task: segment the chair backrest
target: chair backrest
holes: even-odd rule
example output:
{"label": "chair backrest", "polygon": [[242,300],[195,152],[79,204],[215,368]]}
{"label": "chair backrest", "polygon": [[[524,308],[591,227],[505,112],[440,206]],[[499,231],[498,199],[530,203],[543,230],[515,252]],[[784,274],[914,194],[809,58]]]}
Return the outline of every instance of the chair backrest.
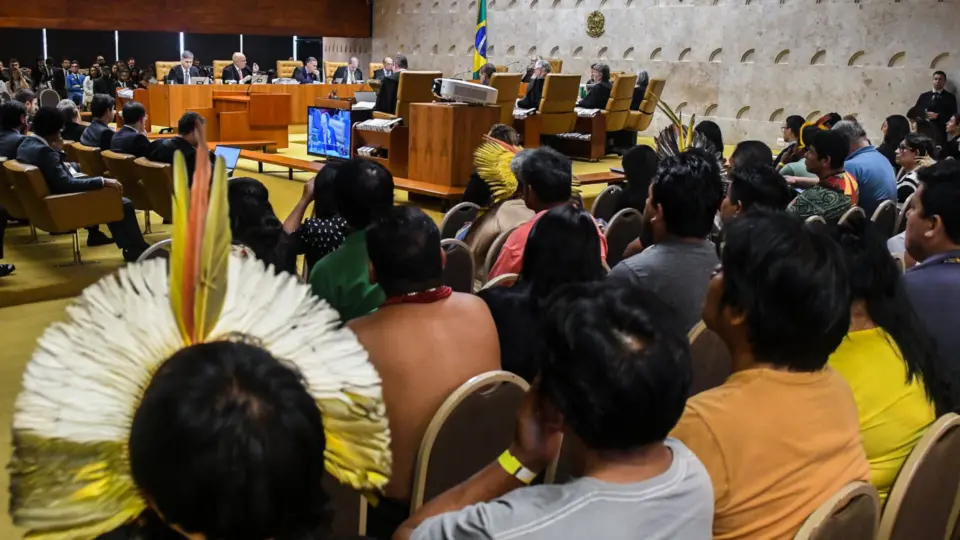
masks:
{"label": "chair backrest", "polygon": [[896,203],[890,199],[881,203],[872,215],[871,219],[886,238],[888,238],[894,234],[894,228],[897,216],[897,212]]}
{"label": "chair backrest", "polygon": [[511,125],[513,124],[513,112],[522,78],[522,74],[518,73],[494,73],[491,79],[490,86],[498,90],[498,96],[496,105],[501,108],[500,123]]}
{"label": "chair backrest", "polygon": [[693,365],[693,379],[690,390],[690,396],[722,385],[732,372],[732,360],[729,350],[726,345],[716,333],[706,328],[705,323],[701,321],[689,331],[688,336],[690,342],[691,354]]}
{"label": "chair backrest", "polygon": [[919,440],[903,465],[890,491],[879,526],[878,540],[935,539],[947,538],[954,530],[957,519],[956,504],[960,480],[960,416],[950,412],[941,417],[929,427],[924,436]]}
{"label": "chair backrest", "polygon": [[351,538],[365,534],[366,517],[361,509],[365,507],[362,500],[363,496],[349,486],[341,483],[329,473],[324,473],[322,481],[322,487],[336,510],[333,514],[333,518],[330,524],[330,532],[338,537]]}
{"label": "chair backrest", "polygon": [[551,72],[554,73],[558,73],[558,74],[562,72],[563,60],[554,58],[545,58],[549,63],[551,67]]}
{"label": "chair backrest", "polygon": [[514,285],[519,280],[519,274],[511,273],[506,273],[498,276],[493,279],[488,281],[482,286],[480,290],[483,290],[496,287],[509,287]]}
{"label": "chair backrest", "polygon": [[570,132],[576,123],[576,116],[574,109],[578,98],[580,79],[580,75],[569,75],[550,73],[545,78],[543,91],[538,111],[541,116],[541,134],[551,135]]}
{"label": "chair backrest", "polygon": [[99,148],[91,147],[78,143],[74,143],[73,147],[77,155],[77,160],[82,172],[90,176],[103,176],[107,170],[101,157],[101,151]]}
{"label": "chair backrest", "polygon": [[75,145],[80,144],[76,141],[69,141],[65,140],[64,142],[63,149],[66,155],[68,162],[79,163],[79,156],[77,151]]}
{"label": "chair backrest", "polygon": [[150,161],[145,158],[138,158],[134,162],[138,168],[142,186],[145,194],[149,201],[152,210],[167,220],[173,220],[172,202],[173,192],[173,182],[172,165]]}
{"label": "chair backrest", "polygon": [[496,262],[501,251],[513,230],[512,228],[511,230],[503,232],[495,238],[485,257],[483,275],[483,279],[486,280],[490,271]]}
{"label": "chair backrest", "polygon": [[135,162],[136,157],[130,154],[123,154],[107,150],[100,153],[106,167],[110,172],[111,176],[118,180],[123,185],[123,195],[131,200],[136,210],[152,210],[149,199],[141,183],[141,173]]}
{"label": "chair backrest", "polygon": [[867,482],[857,481],[846,485],[817,508],[807,519],[794,537],[795,540],[873,540],[876,534],[880,515],[880,503],[877,490]]}
{"label": "chair backrest", "polygon": [[623,188],[616,184],[612,184],[603,189],[594,201],[590,211],[595,218],[604,220],[608,224],[613,217],[619,204],[620,199],[622,195]]}
{"label": "chair backrest", "polygon": [[906,216],[907,212],[912,206],[916,193],[911,193],[901,206],[897,214],[893,231],[894,235],[904,232],[906,228]]}
{"label": "chair backrest", "polygon": [[48,88],[41,91],[39,97],[39,102],[40,106],[49,107],[56,107],[60,100],[59,94],[53,89]]}
{"label": "chair backrest", "polygon": [[165,251],[170,251],[171,249],[172,240],[168,238],[159,241],[151,245],[137,258],[137,262],[142,262],[149,259],[157,252],[162,250]]}
{"label": "chair backrest", "polygon": [[334,75],[338,68],[347,66],[350,64],[347,62],[323,61],[324,69],[324,73],[326,80],[328,83],[332,82]]}
{"label": "chair backrest", "polygon": [[651,125],[653,118],[664,89],[666,80],[662,79],[651,79],[645,91],[644,98],[637,111],[631,112],[631,117],[629,122],[629,129],[637,131],[644,131]]}
{"label": "chair backrest", "polygon": [[373,79],[374,73],[378,70],[383,69],[384,66],[382,62],[371,62],[367,65],[369,70],[367,76],[369,79]]}
{"label": "chair backrest", "polygon": [[16,160],[8,160],[2,164],[6,172],[6,178],[10,183],[27,217],[36,228],[50,232],[56,232],[48,207],[44,202],[45,198],[50,195],[49,189],[39,169],[35,166],[22,164]]}
{"label": "chair backrest", "polygon": [[841,225],[845,223],[855,215],[859,215],[865,218],[865,212],[861,207],[855,206],[846,211],[839,219],[837,223]]}
{"label": "chair backrest", "polygon": [[623,254],[630,243],[639,238],[642,221],[642,214],[634,208],[624,208],[615,214],[609,222],[605,232],[608,247],[606,261],[608,266],[612,268],[623,259]]}
{"label": "chair backrest", "polygon": [[181,63],[178,61],[157,61],[155,64],[155,76],[158,81],[163,81],[170,70],[171,70]]}
{"label": "chair backrest", "polygon": [[292,78],[295,69],[299,67],[303,67],[303,61],[278,60],[276,64],[276,77],[281,78]]}
{"label": "chair backrest", "polygon": [[512,442],[517,411],[529,386],[523,379],[514,374],[502,371],[493,371],[473,377],[452,393],[437,410],[427,428],[421,442],[412,483],[411,512],[415,511],[424,502],[467,479],[495,459]]}
{"label": "chair backrest", "polygon": [[212,72],[211,77],[214,79],[219,79],[222,77],[222,73],[225,68],[233,63],[232,60],[214,60],[212,66]]}
{"label": "chair backrest", "polygon": [[409,120],[409,108],[411,103],[431,103],[435,100],[432,90],[434,80],[443,76],[441,71],[404,71],[400,74],[395,115],[403,119],[406,124]]}
{"label": "chair backrest", "polygon": [[6,169],[3,165],[7,158],[0,156],[0,207],[5,208],[10,216],[16,219],[28,219],[24,208],[17,196],[12,183],[7,177]]}
{"label": "chair backrest", "polygon": [[444,216],[440,225],[440,229],[441,239],[455,238],[458,231],[467,223],[475,220],[480,209],[479,205],[469,202],[462,202],[451,208]]}
{"label": "chair backrest", "polygon": [[636,74],[618,76],[613,83],[610,95],[605,109],[606,119],[606,131],[621,131],[625,126],[628,118],[633,95],[633,89],[636,84],[637,76]]}
{"label": "chair backrest", "polygon": [[443,269],[442,283],[457,292],[466,293],[473,293],[475,265],[471,249],[464,242],[450,238],[441,240],[441,246],[446,256],[446,263]]}

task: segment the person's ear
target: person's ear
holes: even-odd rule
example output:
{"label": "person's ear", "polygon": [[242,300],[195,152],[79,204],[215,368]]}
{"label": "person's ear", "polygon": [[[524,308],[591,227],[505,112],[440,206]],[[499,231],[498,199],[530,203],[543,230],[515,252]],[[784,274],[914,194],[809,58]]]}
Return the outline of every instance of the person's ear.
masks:
{"label": "person's ear", "polygon": [[661,221],[662,223],[663,219],[663,211],[662,204],[657,204],[655,208],[656,211],[655,214],[651,220],[651,222]]}
{"label": "person's ear", "polygon": [[747,312],[735,307],[727,305],[722,308],[723,316],[731,327],[739,327],[745,325],[747,322]]}
{"label": "person's ear", "polygon": [[378,283],[375,269],[372,263],[368,261],[368,271],[369,281],[371,285],[375,285]]}
{"label": "person's ear", "polygon": [[939,215],[934,215],[928,219],[930,226],[928,230],[924,232],[924,237],[930,239],[931,239],[940,234],[945,233],[943,221]]}

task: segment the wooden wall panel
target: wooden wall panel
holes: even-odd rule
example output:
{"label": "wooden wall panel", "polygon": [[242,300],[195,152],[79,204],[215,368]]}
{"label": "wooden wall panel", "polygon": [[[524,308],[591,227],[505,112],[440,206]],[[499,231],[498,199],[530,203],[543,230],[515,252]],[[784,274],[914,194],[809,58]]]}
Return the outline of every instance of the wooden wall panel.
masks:
{"label": "wooden wall panel", "polygon": [[321,35],[333,37],[371,37],[371,2],[366,0],[229,0],[153,0],[146,2],[131,2],[127,0],[33,0],[28,2],[0,1],[0,28],[58,28],[78,30],[128,30],[247,34],[290,35]]}

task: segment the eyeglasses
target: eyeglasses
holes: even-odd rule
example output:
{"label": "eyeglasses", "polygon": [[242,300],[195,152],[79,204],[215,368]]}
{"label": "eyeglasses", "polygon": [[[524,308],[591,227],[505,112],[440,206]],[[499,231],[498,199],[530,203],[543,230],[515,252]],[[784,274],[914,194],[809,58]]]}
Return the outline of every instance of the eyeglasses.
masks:
{"label": "eyeglasses", "polygon": [[913,149],[902,143],[899,146],[899,151],[903,152],[908,151],[915,152],[918,150]]}

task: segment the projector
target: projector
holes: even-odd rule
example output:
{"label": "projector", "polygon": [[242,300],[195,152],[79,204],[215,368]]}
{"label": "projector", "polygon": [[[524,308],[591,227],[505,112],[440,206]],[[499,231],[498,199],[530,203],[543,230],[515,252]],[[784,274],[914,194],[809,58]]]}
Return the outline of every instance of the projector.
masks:
{"label": "projector", "polygon": [[477,104],[496,104],[498,93],[497,89],[476,83],[463,81],[458,79],[436,79],[435,86],[439,83],[439,91],[435,91],[442,99],[459,102]]}

